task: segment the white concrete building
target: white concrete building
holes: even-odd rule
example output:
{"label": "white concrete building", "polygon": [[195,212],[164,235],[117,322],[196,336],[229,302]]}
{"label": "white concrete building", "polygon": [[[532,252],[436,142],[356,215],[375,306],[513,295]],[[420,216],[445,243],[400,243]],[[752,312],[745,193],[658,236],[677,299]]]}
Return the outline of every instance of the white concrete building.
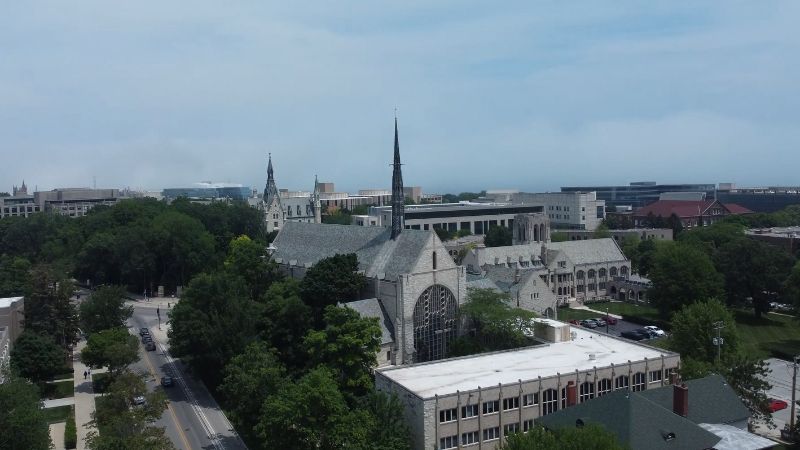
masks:
{"label": "white concrete building", "polygon": [[509,431],[526,431],[532,427],[534,419],[565,408],[569,404],[580,403],[625,387],[636,392],[656,388],[668,383],[670,373],[679,366],[679,355],[663,350],[548,319],[537,319],[533,334],[545,344],[532,347],[401,367],[387,367],[376,370],[376,390],[388,393],[396,393],[405,404],[404,415],[412,433],[412,450],[471,448],[478,450],[495,449]]}
{"label": "white concrete building", "polygon": [[511,190],[489,190],[484,200],[494,202],[508,202],[518,205],[530,204],[543,205],[551,223],[552,229],[571,229],[594,230],[605,217],[605,200],[598,200],[595,192],[564,192],[528,193]]}

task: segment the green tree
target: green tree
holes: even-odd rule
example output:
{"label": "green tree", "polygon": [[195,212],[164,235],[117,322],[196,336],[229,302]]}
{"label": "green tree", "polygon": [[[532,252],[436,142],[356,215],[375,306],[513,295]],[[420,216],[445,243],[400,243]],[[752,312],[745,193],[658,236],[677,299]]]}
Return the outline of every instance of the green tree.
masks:
{"label": "green tree", "polygon": [[53,377],[62,371],[66,366],[66,352],[64,348],[60,348],[49,336],[38,334],[30,330],[25,330],[17,339],[11,353],[11,367],[22,376],[37,382]]}
{"label": "green tree", "polygon": [[256,341],[258,337],[257,326],[263,313],[263,305],[250,300],[250,294],[245,283],[241,277],[237,277],[227,271],[218,271],[211,274],[201,274],[195,277],[187,287],[180,301],[169,313],[171,328],[168,333],[172,353],[180,358],[195,374],[199,376],[214,390],[223,380],[223,370],[233,357],[244,352],[248,345]]}
{"label": "green tree", "polygon": [[[156,420],[160,419],[168,404],[167,396],[162,390],[149,392],[142,377],[126,369],[110,384],[108,392],[103,396],[104,402],[97,402],[97,409],[92,414],[89,426],[103,430],[102,434],[91,430],[86,437],[86,447],[91,450],[135,449],[150,450],[174,450],[171,440],[165,434],[165,429],[152,425]],[[134,405],[133,398],[141,395],[146,399],[143,405]]]}
{"label": "green tree", "polygon": [[349,254],[338,254],[321,260],[308,270],[301,284],[301,296],[306,303],[311,306],[316,317],[328,306],[351,301],[355,299],[358,293],[368,285],[368,281],[364,275],[358,273],[358,259],[355,253]]}
{"label": "green tree", "polygon": [[715,255],[716,267],[725,278],[725,288],[729,302],[736,303],[741,303],[748,297],[752,299],[755,314],[758,318],[769,309],[769,302],[774,300],[782,289],[782,285],[789,276],[796,260],[790,253],[783,248],[769,245],[748,237],[729,242],[722,246]]}
{"label": "green tree", "polygon": [[729,243],[748,238],[743,232],[745,228],[738,224],[721,221],[706,227],[696,227],[688,231],[681,233],[677,238],[680,242],[703,252],[713,258],[717,250]]}
{"label": "green tree", "polygon": [[77,343],[80,330],[77,310],[70,300],[75,289],[72,281],[52,268],[44,265],[38,265],[32,271],[29,285],[25,295],[24,324],[25,329],[49,336],[61,347]]}
{"label": "green tree", "polygon": [[139,342],[137,337],[130,334],[126,328],[114,328],[100,331],[89,336],[86,347],[81,351],[81,360],[89,366],[98,367],[108,367],[113,378],[124,371],[129,365],[139,361]]}
{"label": "green tree", "polygon": [[272,283],[283,279],[283,275],[274,261],[268,257],[266,247],[258,242],[250,239],[245,234],[230,242],[230,250],[224,264],[226,269],[242,277],[250,290],[251,299],[258,300],[269,288]]}
{"label": "green tree", "polygon": [[287,277],[284,281],[272,284],[268,290],[262,297],[262,302],[264,310],[259,326],[261,338],[278,351],[277,355],[289,372],[295,374],[305,369],[307,358],[304,342],[305,337],[312,328],[313,324],[311,309],[300,299],[300,282]]}
{"label": "green tree", "polygon": [[642,241],[637,235],[629,234],[624,236],[620,243],[620,248],[627,259],[631,261],[632,271],[638,273],[639,269],[639,264],[641,256],[639,249],[640,244]]}
{"label": "green tree", "polygon": [[404,204],[407,205],[416,205],[416,203],[411,197],[407,196],[405,196],[404,200]]}
{"label": "green tree", "polygon": [[533,312],[511,307],[511,300],[509,295],[489,288],[467,288],[467,301],[459,309],[460,316],[466,321],[468,329],[478,342],[485,342],[485,335],[492,342],[492,346],[498,349],[505,349],[514,348],[522,345],[528,341],[525,333],[529,327],[531,318],[537,317]]}
{"label": "green tree", "polygon": [[370,417],[367,439],[362,447],[365,450],[370,449],[393,450],[406,450],[410,447],[411,433],[403,417],[404,405],[399,396],[395,393],[389,395],[384,392],[372,391],[360,399],[361,408],[369,413]]}
{"label": "green tree", "polygon": [[220,391],[225,397],[231,421],[246,435],[250,434],[259,421],[262,406],[269,397],[276,394],[288,381],[285,377],[285,369],[277,360],[276,355],[263,344],[253,343],[246,348],[244,353],[233,358],[225,369],[225,377],[223,382],[220,386]]}
{"label": "green tree", "polygon": [[347,445],[365,442],[368,434],[369,414],[362,410],[351,411],[343,394],[339,391],[335,377],[327,368],[321,367],[313,370],[296,382],[285,385],[277,394],[270,397],[263,404],[260,421],[255,430],[264,443],[263,448],[269,450],[276,448],[303,450],[334,449],[343,448]]}
{"label": "green tree", "polygon": [[551,242],[555,243],[558,242],[565,242],[569,240],[567,233],[563,232],[553,231],[555,232],[551,232],[550,239],[551,237]]}
{"label": "green tree", "polygon": [[498,450],[571,450],[575,449],[596,450],[623,450],[630,449],[629,445],[623,445],[619,444],[615,434],[604,429],[602,425],[590,423],[581,428],[573,427],[565,427],[554,432],[550,432],[540,425],[536,425],[533,429],[525,433],[515,433],[508,436],[507,441],[497,446]]}
{"label": "green tree", "polygon": [[729,360],[740,353],[741,338],[733,315],[723,303],[716,299],[703,300],[686,306],[674,314],[671,323],[671,335],[669,341],[670,349],[681,354],[681,358],[688,358],[714,365],[718,357],[718,346],[713,344],[718,332],[715,324],[722,322],[723,326],[719,331],[724,343],[719,348],[722,355],[722,360]]}
{"label": "green tree", "polygon": [[641,241],[638,248],[639,252],[638,267],[638,273],[645,277],[649,275],[650,269],[652,266],[652,260],[659,242],[653,238],[648,238]]}
{"label": "green tree", "polygon": [[0,298],[23,296],[30,281],[31,264],[27,259],[20,257],[14,257],[7,255],[3,255],[0,259]]}
{"label": "green tree", "polygon": [[376,355],[380,347],[382,333],[377,318],[363,318],[355,310],[345,307],[328,306],[325,310],[324,319],[327,326],[323,331],[311,331],[304,341],[309,357],[309,363],[311,367],[327,366],[337,378],[342,392],[361,395],[373,387],[372,369],[378,365]]}
{"label": "green tree", "polygon": [[51,444],[49,429],[42,412],[38,407],[39,401],[39,393],[36,387],[25,379],[5,373],[6,379],[0,385],[0,450],[50,450]]}
{"label": "green tree", "polygon": [[682,222],[674,211],[665,221],[665,227],[673,229],[673,238],[677,238],[681,233],[683,231],[683,227]]}
{"label": "green tree", "polygon": [[512,246],[512,233],[509,228],[501,225],[491,225],[484,239],[484,243],[487,247]]}
{"label": "green tree", "polygon": [[594,232],[593,239],[596,239],[611,238],[611,234],[608,226],[602,223],[601,224],[597,226]]}
{"label": "green tree", "polygon": [[771,422],[771,414],[765,413],[764,406],[768,404],[768,398],[767,393],[772,387],[768,380],[768,376],[771,371],[763,360],[759,360],[745,355],[739,354],[724,362],[719,371],[726,379],[751,413],[751,419]]}
{"label": "green tree", "polygon": [[215,238],[207,232],[201,222],[189,216],[175,212],[168,211],[159,215],[153,220],[151,228],[152,238],[155,243],[158,256],[164,272],[171,271],[177,276],[182,285],[186,286],[191,277],[215,266],[216,259],[215,254]]}
{"label": "green tree", "polygon": [[800,309],[800,261],[793,266],[789,275],[783,283],[782,287],[785,297],[798,309]]}
{"label": "green tree", "polygon": [[121,328],[126,326],[126,321],[133,315],[133,308],[125,305],[124,295],[126,289],[122,286],[104,286],[90,293],[92,294],[80,304],[79,314],[84,333],[89,334],[97,333],[103,330],[115,328]]}
{"label": "green tree", "polygon": [[601,225],[605,226],[607,230],[615,230],[620,229],[620,220],[618,216],[607,216],[606,218],[601,221]]}
{"label": "green tree", "polygon": [[684,306],[692,304],[696,301],[711,298],[721,298],[724,292],[724,282],[722,277],[716,270],[710,258],[703,253],[688,246],[673,242],[663,242],[656,249],[652,262],[649,277],[653,285],[648,294],[651,302],[663,313],[667,314],[679,310]]}
{"label": "green tree", "polygon": [[458,237],[458,233],[453,231],[450,231],[444,228],[434,228],[434,232],[436,233],[440,240],[445,241],[451,240],[456,238]]}

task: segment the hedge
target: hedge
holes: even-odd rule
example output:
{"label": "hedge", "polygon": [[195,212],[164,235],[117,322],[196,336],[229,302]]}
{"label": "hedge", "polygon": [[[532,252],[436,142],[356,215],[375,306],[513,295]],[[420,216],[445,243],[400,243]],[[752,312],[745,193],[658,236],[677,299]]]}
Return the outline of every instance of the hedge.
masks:
{"label": "hedge", "polygon": [[66,450],[76,449],[77,443],[77,432],[76,428],[75,419],[71,417],[67,420],[65,428],[64,441],[64,445]]}

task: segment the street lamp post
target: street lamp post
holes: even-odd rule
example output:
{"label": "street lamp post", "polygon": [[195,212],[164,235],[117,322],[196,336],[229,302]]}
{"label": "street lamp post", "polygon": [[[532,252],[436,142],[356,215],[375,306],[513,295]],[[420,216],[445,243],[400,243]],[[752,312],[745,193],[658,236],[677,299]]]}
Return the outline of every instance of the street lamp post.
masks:
{"label": "street lamp post", "polygon": [[610,318],[609,315],[609,309],[610,308],[606,307],[606,312],[607,314],[605,319],[606,325],[606,333],[609,334],[609,326],[608,319]]}

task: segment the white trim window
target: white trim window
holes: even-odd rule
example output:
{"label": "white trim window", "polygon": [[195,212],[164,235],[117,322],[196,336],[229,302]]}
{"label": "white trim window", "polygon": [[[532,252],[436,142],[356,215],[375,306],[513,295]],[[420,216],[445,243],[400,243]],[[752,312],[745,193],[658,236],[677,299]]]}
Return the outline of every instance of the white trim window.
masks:
{"label": "white trim window", "polygon": [[662,381],[663,377],[663,375],[662,370],[657,370],[653,371],[649,371],[649,382],[652,383],[658,382]]}
{"label": "white trim window", "polygon": [[500,434],[499,427],[494,427],[492,428],[484,429],[483,432],[483,441],[488,441],[495,440],[500,438]]}
{"label": "white trim window", "polygon": [[477,404],[473,404],[475,405],[467,405],[462,407],[462,419],[466,419],[473,418],[477,417],[479,413],[479,408]]}
{"label": "white trim window", "polygon": [[513,423],[504,425],[504,436],[508,436],[508,435],[513,433],[514,434],[519,433],[520,429],[520,425],[517,421],[517,423]]}
{"label": "white trim window", "polygon": [[508,398],[504,398],[503,401],[503,410],[505,411],[510,410],[514,410],[519,409],[519,397],[510,397]]}
{"label": "white trim window", "polygon": [[479,431],[472,431],[474,432],[462,433],[461,445],[464,446],[471,445],[479,443]]}
{"label": "white trim window", "polygon": [[499,403],[498,399],[493,401],[488,401],[483,403],[483,415],[494,414],[499,412]]}
{"label": "white trim window", "polygon": [[440,423],[446,423],[458,420],[457,408],[450,409],[440,410],[439,415],[440,413]]}
{"label": "white trim window", "polygon": [[539,403],[539,394],[537,393],[533,393],[531,394],[527,394],[523,396],[523,407],[528,407],[536,405],[540,404]]}
{"label": "white trim window", "polygon": [[598,381],[597,394],[598,398],[599,397],[612,391],[612,383],[610,379],[602,379]]}
{"label": "white trim window", "polygon": [[458,437],[459,436],[456,435],[440,438],[440,449],[446,449],[457,448],[459,444],[458,443]]}
{"label": "white trim window", "polygon": [[634,374],[631,390],[631,391],[636,392],[645,390],[645,384],[646,378],[644,373],[640,372]]}

